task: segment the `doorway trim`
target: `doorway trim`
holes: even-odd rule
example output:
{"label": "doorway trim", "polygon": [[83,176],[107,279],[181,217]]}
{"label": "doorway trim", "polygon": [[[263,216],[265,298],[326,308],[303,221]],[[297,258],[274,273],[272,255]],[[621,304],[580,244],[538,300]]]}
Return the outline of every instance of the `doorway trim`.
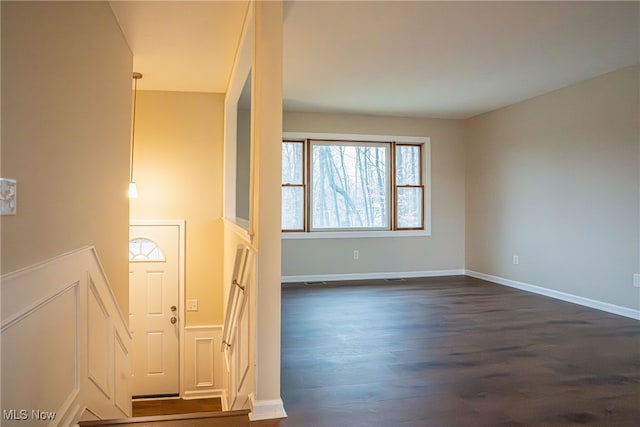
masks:
{"label": "doorway trim", "polygon": [[178,242],[179,246],[178,263],[178,307],[179,329],[178,346],[179,344],[179,396],[184,398],[184,387],[185,357],[184,340],[186,315],[185,310],[185,224],[186,220],[165,220],[157,219],[151,220],[131,219],[128,226],[178,226]]}

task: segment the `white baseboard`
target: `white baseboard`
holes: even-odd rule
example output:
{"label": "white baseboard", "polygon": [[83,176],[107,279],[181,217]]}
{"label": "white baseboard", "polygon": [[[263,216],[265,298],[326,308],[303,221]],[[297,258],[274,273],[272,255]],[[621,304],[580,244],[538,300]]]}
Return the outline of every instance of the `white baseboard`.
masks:
{"label": "white baseboard", "polygon": [[251,410],[249,417],[251,421],[256,421],[270,419],[287,418],[282,399],[266,400],[256,400],[254,395],[252,392],[249,396],[251,406]]}
{"label": "white baseboard", "polygon": [[640,320],[640,310],[633,309],[591,299],[539,286],[486,274],[470,270],[466,270],[466,275],[498,284],[542,295],[568,302],[600,310],[633,319]]}
{"label": "white baseboard", "polygon": [[282,276],[281,281],[283,283],[313,282],[324,281],[368,280],[383,279],[417,278],[422,277],[435,277],[446,276],[465,275],[465,269],[454,269],[452,270],[411,271],[407,272],[386,272],[364,273],[331,274],[317,275],[302,275]]}

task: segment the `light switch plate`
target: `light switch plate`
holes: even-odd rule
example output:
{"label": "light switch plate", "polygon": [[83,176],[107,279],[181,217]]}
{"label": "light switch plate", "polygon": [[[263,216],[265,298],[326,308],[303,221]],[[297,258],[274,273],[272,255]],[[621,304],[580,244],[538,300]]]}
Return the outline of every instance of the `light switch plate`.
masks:
{"label": "light switch plate", "polygon": [[636,273],[633,276],[633,286],[636,287],[640,288],[640,274]]}
{"label": "light switch plate", "polygon": [[5,178],[0,178],[0,215],[16,215],[16,199],[17,185],[16,180]]}
{"label": "light switch plate", "polygon": [[187,302],[187,311],[190,312],[197,312],[198,310],[198,300],[196,299],[188,299]]}

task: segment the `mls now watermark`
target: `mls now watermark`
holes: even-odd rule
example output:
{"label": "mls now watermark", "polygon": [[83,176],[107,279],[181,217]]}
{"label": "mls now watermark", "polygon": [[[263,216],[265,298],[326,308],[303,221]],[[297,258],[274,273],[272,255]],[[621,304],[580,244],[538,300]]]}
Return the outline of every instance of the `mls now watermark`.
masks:
{"label": "mls now watermark", "polygon": [[3,419],[6,420],[25,421],[29,420],[50,421],[55,420],[56,416],[56,412],[44,411],[37,409],[28,410],[24,409],[4,409],[3,412]]}

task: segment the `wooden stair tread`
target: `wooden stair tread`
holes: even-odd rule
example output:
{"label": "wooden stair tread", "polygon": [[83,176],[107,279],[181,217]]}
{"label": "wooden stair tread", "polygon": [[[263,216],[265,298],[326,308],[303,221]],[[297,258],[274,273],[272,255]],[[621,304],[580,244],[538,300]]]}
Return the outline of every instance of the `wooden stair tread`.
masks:
{"label": "wooden stair tread", "polygon": [[148,425],[155,427],[193,427],[216,426],[239,427],[247,427],[250,425],[248,416],[249,410],[235,410],[233,411],[211,412],[205,412],[181,414],[139,417],[107,420],[86,421],[78,423],[80,427],[113,426],[131,426],[140,427]]}

